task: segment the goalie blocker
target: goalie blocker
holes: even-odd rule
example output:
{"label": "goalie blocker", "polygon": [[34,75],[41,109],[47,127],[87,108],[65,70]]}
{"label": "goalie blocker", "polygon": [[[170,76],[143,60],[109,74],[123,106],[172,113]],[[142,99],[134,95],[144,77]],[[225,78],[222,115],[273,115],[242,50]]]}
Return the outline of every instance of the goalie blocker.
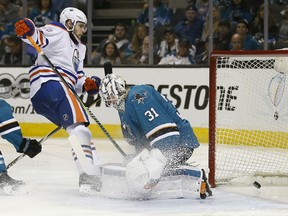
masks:
{"label": "goalie blocker", "polygon": [[102,167],[102,187],[100,192],[101,196],[117,199],[128,199],[145,200],[149,199],[192,198],[200,198],[204,199],[208,196],[212,196],[212,192],[208,183],[206,175],[204,170],[188,165],[182,165],[178,167],[174,167],[170,169],[165,174],[161,176],[158,184],[153,188],[148,190],[143,188],[137,187],[132,181],[132,184],[126,176],[126,166],[122,164],[104,164]]}

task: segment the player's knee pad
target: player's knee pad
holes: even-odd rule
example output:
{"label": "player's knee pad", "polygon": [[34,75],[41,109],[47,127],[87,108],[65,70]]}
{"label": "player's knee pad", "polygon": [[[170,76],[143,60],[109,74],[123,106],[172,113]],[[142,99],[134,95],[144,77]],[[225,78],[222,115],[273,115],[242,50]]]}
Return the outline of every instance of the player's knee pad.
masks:
{"label": "player's knee pad", "polygon": [[68,126],[66,130],[70,136],[73,135],[74,135],[84,144],[90,144],[92,137],[92,135],[89,129],[82,124],[81,125],[77,124],[73,124],[75,125]]}

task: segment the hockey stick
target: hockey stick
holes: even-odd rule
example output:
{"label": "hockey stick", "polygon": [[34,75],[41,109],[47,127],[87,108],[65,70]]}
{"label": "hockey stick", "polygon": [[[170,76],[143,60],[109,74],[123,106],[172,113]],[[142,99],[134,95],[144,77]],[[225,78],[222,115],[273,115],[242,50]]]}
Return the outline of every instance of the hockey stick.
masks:
{"label": "hockey stick", "polygon": [[[50,137],[60,130],[61,128],[62,130],[62,126],[59,126],[56,128],[40,140],[39,143],[40,145],[44,142]],[[20,160],[27,155],[23,153],[20,155],[7,165],[6,169],[8,169],[14,165]],[[94,104],[98,102],[100,99],[101,98],[97,99],[96,99],[91,102],[88,106],[90,107]]]}
{"label": "hockey stick", "polygon": [[104,70],[105,76],[109,74],[112,74],[112,66],[111,62],[105,62],[104,65]]}
{"label": "hockey stick", "polygon": [[41,49],[36,43],[33,38],[32,38],[29,36],[27,36],[27,38],[36,50],[48,64],[52,69],[58,76],[63,83],[72,93],[76,99],[80,104],[82,107],[89,115],[98,125],[102,130],[104,133],[112,143],[122,155],[124,158],[126,155],[126,154],[116,142],[104,127],[101,123],[96,117],[90,110],[89,108],[84,105],[79,97],[76,93],[70,86],[63,77],[57,69]]}

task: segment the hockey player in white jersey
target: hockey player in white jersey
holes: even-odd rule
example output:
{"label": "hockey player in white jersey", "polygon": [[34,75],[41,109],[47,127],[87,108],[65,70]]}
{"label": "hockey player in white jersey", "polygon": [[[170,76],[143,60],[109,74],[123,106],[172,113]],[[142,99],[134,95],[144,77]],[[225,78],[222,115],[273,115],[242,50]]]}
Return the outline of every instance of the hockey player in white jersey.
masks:
{"label": "hockey player in white jersey", "polygon": [[[73,147],[72,152],[79,174],[79,182],[80,188],[83,184],[89,185],[91,189],[98,190],[100,185],[97,177],[99,170],[95,146],[92,142],[92,136],[90,131],[87,127],[90,123],[86,112],[69,89],[61,82],[59,77],[42,57],[39,54],[34,65],[29,69],[30,91],[30,96],[32,104],[36,112],[44,116],[56,125],[61,126],[67,131],[70,137],[72,136],[76,137],[81,145],[80,151]],[[89,94],[97,94],[100,83],[100,79],[96,76],[86,77],[83,68],[83,63],[86,51],[86,46],[81,43],[81,37],[87,32],[87,19],[85,14],[76,8],[68,7],[63,10],[60,15],[60,22],[53,22],[37,29],[30,19],[24,18],[15,23],[15,31],[17,35],[21,37],[24,42],[30,43],[27,37],[31,37],[44,52],[47,57],[57,69],[61,75],[72,89],[78,94],[82,94],[86,92]],[[92,174],[85,171],[85,163],[80,163],[80,158],[84,158],[84,160],[95,168]],[[85,156],[81,157],[82,153]]]}
{"label": "hockey player in white jersey", "polygon": [[[18,122],[13,115],[11,106],[5,101],[0,99],[0,136],[6,140],[14,146],[17,152],[21,153],[25,153],[27,155],[31,158],[35,157],[36,155],[40,153],[42,148],[38,141],[34,139],[24,138],[22,135],[21,129]],[[4,192],[11,190],[16,190],[19,186],[25,183],[22,181],[16,180],[10,177],[7,172],[7,168],[5,164],[4,158],[0,150],[0,190],[4,190]]]}
{"label": "hockey player in white jersey", "polygon": [[178,111],[173,104],[152,87],[147,85],[138,85],[129,87],[126,83],[120,76],[113,74],[109,74],[102,79],[100,89],[100,95],[108,107],[113,107],[117,109],[119,114],[123,136],[127,142],[135,147],[137,154],[127,165],[126,170],[126,176],[128,181],[132,183],[136,187],[143,188],[147,190],[153,189],[158,183],[162,176],[189,175],[194,172],[204,186],[202,186],[202,191],[199,191],[201,197],[206,198],[207,194],[212,195],[211,191],[208,184],[205,171],[200,169],[193,169],[193,171],[185,166],[187,161],[192,155],[194,149],[199,147],[199,142],[189,122],[185,119],[181,117]]}

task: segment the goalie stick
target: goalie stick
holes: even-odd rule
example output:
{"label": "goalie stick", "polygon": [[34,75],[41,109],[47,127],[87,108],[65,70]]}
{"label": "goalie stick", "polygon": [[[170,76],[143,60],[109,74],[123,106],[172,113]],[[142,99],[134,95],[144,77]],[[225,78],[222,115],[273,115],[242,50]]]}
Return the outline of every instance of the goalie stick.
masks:
{"label": "goalie stick", "polygon": [[[36,50],[48,64],[57,75],[63,83],[71,92],[82,107],[89,115],[98,125],[104,133],[112,143],[122,155],[124,158],[126,155],[126,154],[116,142],[104,127],[101,123],[96,117],[90,110],[89,108],[85,106],[79,97],[73,89],[68,84],[60,73],[50,60],[48,58],[42,50],[36,43],[33,38],[32,38],[29,36],[27,36],[27,38]],[[106,68],[107,72],[112,72],[112,67],[107,64],[104,69]]]}
{"label": "goalie stick", "polygon": [[[56,128],[40,140],[39,143],[40,145],[44,142],[50,137],[60,130],[60,129],[64,128],[61,126],[59,126]],[[8,169],[14,165],[20,160],[27,155],[23,153],[20,155],[12,161],[7,165],[6,169]],[[97,98],[91,102],[88,106],[89,107],[90,107],[94,104],[98,102],[100,99],[101,98]]]}

